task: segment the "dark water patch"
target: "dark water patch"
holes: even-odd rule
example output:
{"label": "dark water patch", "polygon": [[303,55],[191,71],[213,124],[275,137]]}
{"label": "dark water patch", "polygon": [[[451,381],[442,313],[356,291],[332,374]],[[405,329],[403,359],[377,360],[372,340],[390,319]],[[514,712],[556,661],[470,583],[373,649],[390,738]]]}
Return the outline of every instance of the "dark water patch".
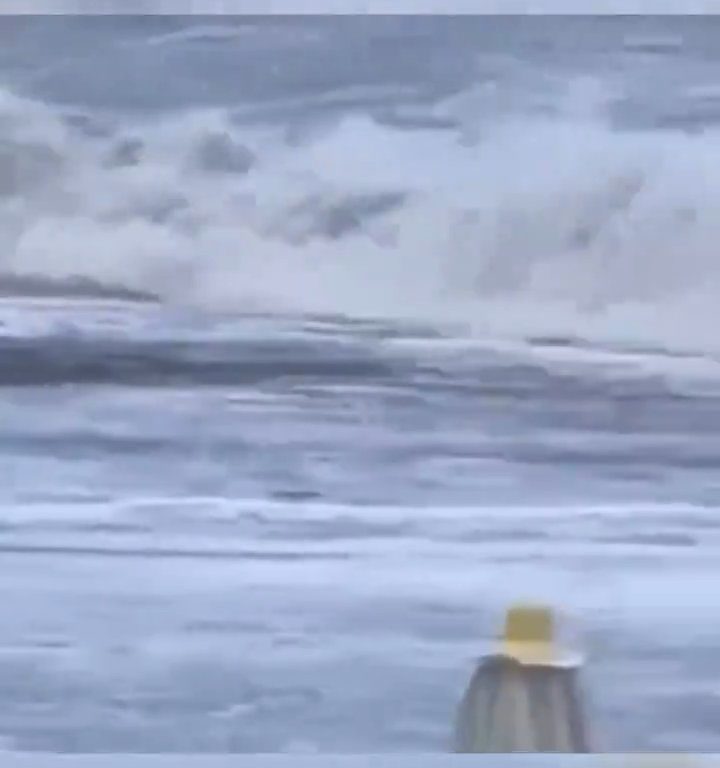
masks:
{"label": "dark water patch", "polygon": [[29,339],[0,339],[0,386],[52,386],[72,384],[119,385],[154,387],[183,386],[246,386],[273,381],[354,380],[368,378],[386,378],[394,374],[394,367],[380,360],[328,344],[322,349],[309,344],[288,343],[144,341],[95,339],[54,336]]}
{"label": "dark water patch", "polygon": [[29,642],[28,647],[32,649],[32,648],[55,651],[65,651],[73,649],[76,647],[72,642],[66,639],[56,638],[42,638]]}
{"label": "dark water patch", "polygon": [[352,556],[345,552],[324,552],[274,551],[219,549],[175,548],[171,547],[125,546],[115,545],[109,546],[49,544],[15,543],[0,541],[0,553],[29,556],[33,555],[66,557],[71,556],[80,557],[149,560],[155,560],[238,561],[299,562],[350,560]]}
{"label": "dark water patch", "polygon": [[403,205],[407,197],[407,193],[401,191],[370,194],[350,194],[338,200],[325,200],[318,196],[311,196],[285,212],[283,222],[276,225],[277,233],[289,238],[295,243],[302,244],[314,237],[336,240],[351,234],[359,233],[369,221],[395,211]]}
{"label": "dark water patch", "polygon": [[526,401],[522,414],[528,424],[556,430],[567,429],[577,434],[581,430],[587,433],[588,440],[595,433],[601,436],[616,435],[620,440],[625,434],[640,437],[658,436],[679,438],[684,437],[695,438],[695,453],[700,439],[706,446],[708,440],[713,440],[720,427],[720,413],[715,402],[718,398],[682,401],[655,393],[643,401],[632,402],[616,401],[599,397],[563,401]]}
{"label": "dark water patch", "polygon": [[553,537],[548,533],[543,531],[521,530],[493,531],[471,530],[466,529],[450,536],[437,536],[446,540],[460,541],[472,544],[482,543],[487,544],[500,543],[498,544],[511,543],[530,543],[551,541]]}
{"label": "dark water patch", "polygon": [[[122,435],[95,433],[85,430],[66,430],[59,434],[15,434],[7,432],[0,433],[0,453],[15,455],[24,450],[35,456],[61,457],[67,460],[76,459],[92,459],[100,455],[111,457],[128,456],[132,457],[149,456],[171,459],[196,457],[198,448],[194,441],[187,439],[179,440],[176,436]],[[238,437],[235,441],[219,440],[214,446],[219,455],[234,456],[248,454],[249,447]]]}
{"label": "dark water patch", "polygon": [[144,143],[140,138],[123,138],[115,144],[105,158],[103,164],[109,168],[119,168],[134,167],[140,164],[143,158],[145,148]]}
{"label": "dark water patch", "polygon": [[302,490],[275,490],[270,493],[271,498],[284,501],[297,502],[299,503],[304,502],[318,500],[322,498],[322,494],[318,491]]}
{"label": "dark water patch", "polygon": [[664,57],[678,55],[683,51],[684,43],[682,36],[674,36],[666,34],[662,36],[658,34],[653,36],[629,35],[623,39],[623,48],[627,51],[636,53],[651,54]]}
{"label": "dark water patch", "polygon": [[567,348],[588,349],[593,347],[589,342],[574,336],[549,336],[532,336],[527,339],[530,345],[536,347]]}
{"label": "dark water patch", "polygon": [[105,284],[85,277],[70,277],[65,279],[49,278],[37,275],[21,275],[9,273],[0,273],[0,297],[88,299],[102,299],[127,301],[145,303],[154,303],[159,300],[157,295],[149,292],[127,288],[122,286]]}
{"label": "dark water patch", "polygon": [[104,119],[100,116],[78,112],[73,112],[62,115],[63,122],[69,127],[87,138],[96,139],[110,138],[114,132],[114,128],[111,123]]}
{"label": "dark water patch", "polygon": [[627,342],[621,344],[605,343],[587,340],[573,335],[542,335],[540,336],[532,336],[527,339],[531,346],[570,349],[575,349],[605,353],[610,353],[635,359],[639,357],[657,357],[673,359],[715,359],[713,355],[709,355],[700,349],[675,349],[664,346],[648,344],[638,344]]}
{"label": "dark water patch", "polygon": [[671,532],[657,532],[655,533],[631,533],[627,534],[595,536],[591,537],[591,541],[605,544],[620,545],[635,544],[653,546],[670,547],[694,547],[698,545],[698,541],[694,536],[687,534]]}
{"label": "dark water patch", "polygon": [[82,507],[84,505],[105,505],[110,504],[115,500],[111,495],[90,490],[86,491],[63,490],[56,491],[40,491],[30,490],[17,493],[14,497],[19,504],[26,505],[71,504]]}
{"label": "dark water patch", "polygon": [[518,443],[499,448],[495,453],[517,462],[531,464],[545,464],[562,466],[585,467],[597,473],[612,471],[618,479],[627,479],[627,467],[646,468],[650,471],[655,471],[659,468],[670,468],[695,470],[720,468],[720,455],[711,450],[706,453],[694,453],[683,445],[675,451],[670,451],[647,446],[630,450],[626,448],[606,449],[599,449],[579,443],[576,447],[561,448],[556,446],[530,445]]}
{"label": "dark water patch", "polygon": [[223,173],[243,175],[249,172],[256,163],[256,158],[252,151],[240,143],[228,133],[211,133],[204,137],[199,143],[193,155],[193,160],[196,165],[203,170],[218,173]]}
{"label": "dark water patch", "polygon": [[3,525],[0,521],[0,530],[8,534],[34,532],[86,533],[129,534],[143,534],[152,532],[152,526],[128,522],[90,522],[74,520],[61,520],[46,519],[42,520],[34,520],[27,522],[14,522]]}

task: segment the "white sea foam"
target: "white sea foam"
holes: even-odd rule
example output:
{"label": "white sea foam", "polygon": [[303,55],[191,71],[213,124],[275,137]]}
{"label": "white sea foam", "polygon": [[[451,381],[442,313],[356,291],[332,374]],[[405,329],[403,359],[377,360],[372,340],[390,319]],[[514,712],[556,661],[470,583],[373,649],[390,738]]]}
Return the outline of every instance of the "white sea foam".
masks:
{"label": "white sea foam", "polygon": [[[571,89],[566,116],[509,118],[484,127],[478,142],[467,145],[450,132],[393,130],[362,117],[349,117],[334,127],[287,145],[281,133],[240,128],[222,111],[195,111],[119,128],[109,137],[91,135],[67,124],[56,109],[5,92],[0,99],[0,206],[2,271],[61,281],[78,277],[156,295],[165,302],[234,311],[253,309],[343,313],[350,315],[460,322],[479,335],[553,335],[716,351],[718,344],[713,322],[720,288],[715,246],[720,235],[720,176],[708,161],[720,150],[720,134],[613,132],[601,116],[607,94],[582,80]],[[447,112],[468,123],[474,119],[471,94],[443,105]]]}

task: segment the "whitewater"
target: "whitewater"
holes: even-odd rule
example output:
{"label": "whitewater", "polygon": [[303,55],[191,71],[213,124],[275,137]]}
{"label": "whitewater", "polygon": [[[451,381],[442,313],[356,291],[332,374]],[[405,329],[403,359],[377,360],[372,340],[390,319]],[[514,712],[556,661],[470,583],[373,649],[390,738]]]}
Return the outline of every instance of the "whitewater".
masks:
{"label": "whitewater", "polygon": [[587,684],[603,749],[717,751],[720,680],[714,583],[720,576],[720,345],[715,324],[720,296],[718,21],[713,18],[313,17],[2,17],[0,21],[0,597],[0,737],[6,749],[45,752],[441,752],[449,749],[452,715],[476,658],[489,647],[508,603],[541,599],[561,608],[588,657]]}

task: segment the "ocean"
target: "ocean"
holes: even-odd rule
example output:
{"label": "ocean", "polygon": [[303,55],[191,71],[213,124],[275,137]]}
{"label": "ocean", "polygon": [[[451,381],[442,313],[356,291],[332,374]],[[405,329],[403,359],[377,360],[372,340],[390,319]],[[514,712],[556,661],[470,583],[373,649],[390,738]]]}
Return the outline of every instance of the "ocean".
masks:
{"label": "ocean", "polygon": [[447,752],[455,709],[477,657],[491,648],[508,604],[538,600],[556,607],[588,659],[585,678],[599,749],[720,751],[720,623],[715,620],[720,569],[720,262],[720,17],[198,16],[1,16],[0,35],[0,739],[6,749],[52,752]]}

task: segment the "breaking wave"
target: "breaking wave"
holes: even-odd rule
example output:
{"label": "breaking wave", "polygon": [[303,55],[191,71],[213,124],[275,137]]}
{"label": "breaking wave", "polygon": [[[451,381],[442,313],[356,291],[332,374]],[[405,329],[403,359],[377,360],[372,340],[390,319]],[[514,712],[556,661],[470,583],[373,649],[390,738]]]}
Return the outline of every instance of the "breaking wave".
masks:
{"label": "breaking wave", "polygon": [[482,96],[468,92],[437,105],[434,118],[408,131],[356,115],[306,131],[243,125],[230,109],[191,110],[145,119],[113,119],[50,106],[4,90],[0,103],[0,292],[91,295],[158,301],[224,311],[304,312],[459,323],[478,334],[549,335],[707,350],[717,348],[713,319],[720,293],[720,278],[716,250],[720,232],[720,174],[710,160],[720,149],[717,132],[614,130],[592,83],[581,83],[562,115],[520,114],[483,122]]}

